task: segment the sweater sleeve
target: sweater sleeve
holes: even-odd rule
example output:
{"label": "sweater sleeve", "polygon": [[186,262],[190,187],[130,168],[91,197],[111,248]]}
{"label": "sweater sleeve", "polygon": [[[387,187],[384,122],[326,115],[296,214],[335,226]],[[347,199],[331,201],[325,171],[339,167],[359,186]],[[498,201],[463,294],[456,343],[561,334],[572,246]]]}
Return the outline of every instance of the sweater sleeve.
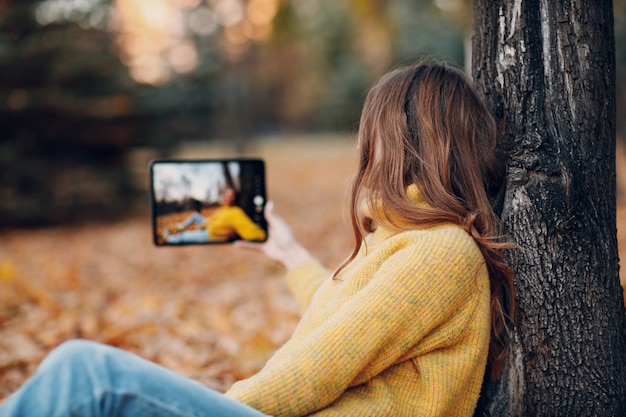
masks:
{"label": "sweater sleeve", "polygon": [[341,396],[348,388],[365,382],[399,361],[408,351],[433,330],[450,320],[476,289],[476,273],[483,259],[471,238],[454,235],[417,245],[404,245],[400,242],[396,248],[386,247],[385,251],[394,251],[391,255],[387,254],[370,281],[336,312],[283,355],[275,355],[259,373],[249,379],[236,383],[227,394],[267,414],[274,416],[303,416],[327,407]]}
{"label": "sweater sleeve", "polygon": [[303,262],[287,273],[286,279],[288,286],[295,297],[300,312],[303,313],[308,307],[315,292],[324,280],[330,276],[331,272],[327,269],[316,259],[312,259]]}

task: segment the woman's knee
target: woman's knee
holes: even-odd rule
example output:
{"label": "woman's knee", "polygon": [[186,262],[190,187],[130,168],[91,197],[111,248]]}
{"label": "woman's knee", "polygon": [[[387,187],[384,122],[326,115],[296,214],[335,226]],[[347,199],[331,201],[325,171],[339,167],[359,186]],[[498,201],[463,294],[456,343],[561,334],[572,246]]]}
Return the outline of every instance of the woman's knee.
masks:
{"label": "woman's knee", "polygon": [[55,348],[49,353],[40,366],[40,372],[49,368],[59,367],[66,372],[76,368],[83,368],[86,363],[93,363],[93,359],[98,355],[102,354],[104,346],[95,342],[79,339],[65,341]]}

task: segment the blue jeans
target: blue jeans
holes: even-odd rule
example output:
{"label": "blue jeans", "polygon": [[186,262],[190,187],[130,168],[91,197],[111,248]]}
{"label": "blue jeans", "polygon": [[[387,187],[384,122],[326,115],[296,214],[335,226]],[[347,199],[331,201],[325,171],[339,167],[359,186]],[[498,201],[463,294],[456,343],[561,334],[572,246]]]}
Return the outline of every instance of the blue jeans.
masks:
{"label": "blue jeans", "polygon": [[200,226],[203,226],[206,221],[206,218],[198,212],[195,212],[191,215],[183,222],[180,225],[183,229],[189,226],[194,223]]}
{"label": "blue jeans", "polygon": [[198,230],[193,230],[183,231],[176,234],[170,235],[166,238],[167,243],[177,244],[186,243],[206,243],[210,241],[207,230],[202,229]]}
{"label": "blue jeans", "polygon": [[196,382],[123,350],[89,341],[73,340],[62,344],[50,353],[42,363],[36,373],[17,391],[0,405],[0,417],[59,417],[63,416],[88,417],[96,416],[109,417],[200,417],[262,417],[264,414],[244,404],[229,398]]}
{"label": "blue jeans", "polygon": [[203,229],[195,230],[183,230],[192,224],[196,224],[203,227],[207,219],[198,212],[195,212],[186,219],[186,220],[178,225],[182,231],[176,234],[171,235],[166,238],[166,242],[175,244],[188,243],[206,243],[210,241],[207,230]]}

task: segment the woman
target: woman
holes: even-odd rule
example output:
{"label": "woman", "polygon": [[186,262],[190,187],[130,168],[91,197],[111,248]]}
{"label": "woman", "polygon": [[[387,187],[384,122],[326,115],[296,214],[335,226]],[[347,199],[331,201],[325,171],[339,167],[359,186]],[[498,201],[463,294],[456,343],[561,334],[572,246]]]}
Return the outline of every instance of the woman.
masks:
{"label": "woman", "polygon": [[498,188],[502,175],[495,152],[496,130],[493,118],[460,71],[437,64],[420,64],[391,71],[369,92],[363,111],[358,140],[359,166],[352,190],[351,214],[356,243],[350,258],[333,273],[323,268],[294,238],[289,228],[268,204],[266,215],[270,229],[267,243],[238,242],[239,246],[259,250],[288,267],[287,281],[304,313],[290,340],[278,350],[258,374],[237,382],[224,396],[125,352],[84,341],[69,342],[52,352],[32,379],[0,408],[0,416],[131,415],[192,416],[471,416],[474,410],[486,368],[497,379],[504,355],[505,289],[512,290],[511,275],[500,254],[504,245],[497,242],[498,227],[487,190]]}
{"label": "woman", "polygon": [[[238,239],[253,241],[263,241],[266,237],[265,231],[251,219],[241,207],[235,204],[235,190],[231,188],[226,188],[222,195],[222,204],[216,209],[211,214],[208,218],[196,211],[192,214],[184,221],[177,225],[177,233],[170,235],[166,228],[163,235],[165,242],[172,244],[197,243],[201,243],[233,240]],[[194,223],[201,228],[193,230],[185,230]]]}

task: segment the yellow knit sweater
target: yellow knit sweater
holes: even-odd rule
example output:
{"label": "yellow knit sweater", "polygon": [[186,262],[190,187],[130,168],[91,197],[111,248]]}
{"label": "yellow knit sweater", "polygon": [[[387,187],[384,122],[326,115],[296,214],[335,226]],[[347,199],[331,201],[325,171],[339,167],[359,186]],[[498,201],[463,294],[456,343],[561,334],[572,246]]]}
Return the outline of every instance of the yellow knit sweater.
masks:
{"label": "yellow knit sweater", "polygon": [[247,240],[264,240],[266,236],[265,231],[251,220],[247,215],[243,209],[237,206],[223,206],[212,213],[207,219],[204,225],[211,239],[220,239],[232,237],[235,233],[242,239]]}
{"label": "yellow knit sweater", "polygon": [[444,225],[423,230],[411,230],[395,233],[380,227],[368,236],[357,257],[333,280],[330,272],[314,260],[304,262],[288,274],[287,281],[304,313],[290,340],[278,350],[259,373],[236,384],[225,394],[272,416],[338,416],[347,417],[370,416],[471,416],[477,402],[485,367],[490,334],[490,298],[488,274],[480,251],[472,238],[457,225]]}

